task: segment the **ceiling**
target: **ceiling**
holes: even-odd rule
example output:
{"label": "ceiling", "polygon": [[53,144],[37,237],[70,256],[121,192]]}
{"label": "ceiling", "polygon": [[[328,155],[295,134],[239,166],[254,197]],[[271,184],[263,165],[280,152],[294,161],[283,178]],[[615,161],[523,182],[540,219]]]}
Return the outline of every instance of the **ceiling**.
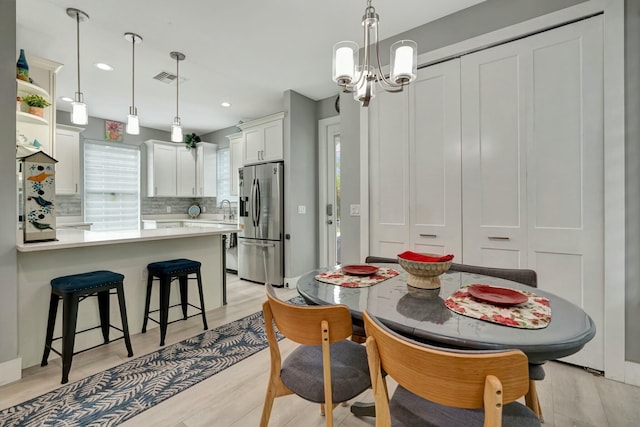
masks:
{"label": "ceiling", "polygon": [[[290,89],[315,100],[323,99],[339,93],[331,78],[332,48],[337,41],[350,39],[362,45],[361,19],[366,5],[366,0],[242,0],[226,1],[204,0],[16,0],[16,48],[64,64],[57,76],[57,109],[69,111],[69,104],[58,99],[63,96],[73,97],[77,87],[76,22],[66,14],[66,8],[75,7],[87,13],[91,19],[80,23],[80,53],[81,87],[91,116],[125,122],[132,99],[132,45],[124,39],[124,32],[135,32],[145,39],[135,48],[135,99],[141,126],[167,131],[176,113],[176,85],[152,79],[160,72],[176,73],[176,61],[168,55],[172,50],[186,54],[186,59],[180,63],[179,112],[185,132],[206,133],[283,110],[283,92]],[[372,0],[380,17],[380,38],[384,39],[475,4],[484,0]],[[92,64],[103,61],[115,67],[111,72],[101,71]],[[220,105],[223,101],[231,103],[230,109]]]}

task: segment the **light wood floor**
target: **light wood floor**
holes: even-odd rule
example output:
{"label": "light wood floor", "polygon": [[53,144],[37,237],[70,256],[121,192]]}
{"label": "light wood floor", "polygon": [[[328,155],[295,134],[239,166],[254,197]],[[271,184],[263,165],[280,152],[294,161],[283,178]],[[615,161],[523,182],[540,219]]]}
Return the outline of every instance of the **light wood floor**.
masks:
{"label": "light wood floor", "polygon": [[[268,377],[269,356],[268,350],[264,350],[137,416],[122,425],[127,426],[150,426],[187,427],[206,426],[235,427],[258,426]],[[636,426],[640,424],[640,388],[623,384],[590,374],[579,368],[552,362],[544,365],[548,377],[537,385],[545,418],[544,426],[617,427]],[[0,410],[59,387],[61,374],[60,359],[50,361],[48,367],[34,367],[24,370],[22,380],[0,387]],[[228,275],[228,305],[208,312],[209,327],[213,328],[260,310],[264,297],[264,286],[238,280],[235,275]],[[319,411],[319,405],[307,402],[296,396],[287,396],[275,400],[270,422],[271,426],[307,427],[324,426],[325,422]],[[75,356],[70,376],[72,382],[119,364],[127,359],[122,340],[109,345]],[[185,321],[168,325],[167,345],[201,333],[202,325],[198,316]],[[158,349],[159,338],[157,329],[153,329],[144,334],[132,335],[135,357]],[[349,407],[339,407],[334,411],[335,425],[344,427],[371,426],[375,424],[373,417],[359,419],[349,413]],[[298,294],[295,290],[282,289],[277,292],[285,300]],[[285,339],[281,345],[285,354],[296,346]],[[373,399],[368,391],[356,400],[369,402]]]}

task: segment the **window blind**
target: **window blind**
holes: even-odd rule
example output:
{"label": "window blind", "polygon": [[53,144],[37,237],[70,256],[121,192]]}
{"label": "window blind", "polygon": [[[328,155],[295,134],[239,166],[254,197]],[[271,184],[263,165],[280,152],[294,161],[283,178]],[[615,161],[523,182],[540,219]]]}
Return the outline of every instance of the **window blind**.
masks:
{"label": "window blind", "polygon": [[84,221],[92,223],[92,230],[100,231],[138,229],[140,225],[140,152],[138,147],[122,145],[118,146],[100,143],[86,142],[84,146]]}
{"label": "window blind", "polygon": [[237,196],[231,196],[231,165],[230,150],[226,148],[217,151],[217,200],[220,201],[226,199],[232,202],[237,201]]}

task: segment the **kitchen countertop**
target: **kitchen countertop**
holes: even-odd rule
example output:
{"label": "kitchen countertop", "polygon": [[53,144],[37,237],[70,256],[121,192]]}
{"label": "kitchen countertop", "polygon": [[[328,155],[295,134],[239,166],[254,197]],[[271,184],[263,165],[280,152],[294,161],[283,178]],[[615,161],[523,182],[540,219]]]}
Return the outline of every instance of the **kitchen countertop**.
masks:
{"label": "kitchen countertop", "polygon": [[240,231],[236,225],[222,224],[217,220],[218,227],[213,227],[211,223],[206,227],[185,227],[115,231],[90,231],[70,228],[57,230],[57,241],[53,241],[29,243],[23,243],[22,231],[18,232],[17,248],[18,252],[29,252],[53,250],[79,247],[108,245],[135,242],[184,238],[223,234]]}

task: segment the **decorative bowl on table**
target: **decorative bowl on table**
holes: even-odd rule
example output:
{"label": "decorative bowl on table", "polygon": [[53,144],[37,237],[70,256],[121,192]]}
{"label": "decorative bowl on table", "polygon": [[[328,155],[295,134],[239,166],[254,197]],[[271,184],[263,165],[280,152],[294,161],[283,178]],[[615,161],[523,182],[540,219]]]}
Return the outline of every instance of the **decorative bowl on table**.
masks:
{"label": "decorative bowl on table", "polygon": [[413,287],[423,289],[435,289],[440,288],[440,278],[438,277],[449,269],[452,263],[453,255],[449,255],[443,256],[435,254],[427,254],[407,251],[397,255],[397,260],[399,264],[408,274],[407,284]]}

